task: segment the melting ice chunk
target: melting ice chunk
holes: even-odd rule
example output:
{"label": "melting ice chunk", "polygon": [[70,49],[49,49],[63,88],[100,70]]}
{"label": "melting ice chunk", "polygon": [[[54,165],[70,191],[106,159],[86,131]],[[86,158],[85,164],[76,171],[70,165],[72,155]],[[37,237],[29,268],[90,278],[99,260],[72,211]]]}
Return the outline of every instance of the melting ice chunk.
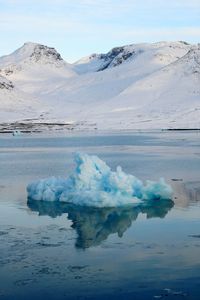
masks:
{"label": "melting ice chunk", "polygon": [[19,130],[14,130],[12,133],[13,136],[18,136],[22,135],[22,132]]}
{"label": "melting ice chunk", "polygon": [[61,201],[83,206],[104,207],[113,207],[140,203],[147,200],[171,199],[172,195],[172,190],[170,186],[165,183],[164,179],[160,179],[158,182],[148,181],[145,184],[134,176],[123,172],[121,167],[118,166],[115,172],[110,170],[110,168],[106,163],[96,156],[89,156],[91,155],[76,153],[75,158],[76,168],[74,174],[66,179],[62,179],[53,177],[29,184],[27,188],[28,198],[33,200],[54,201]]}

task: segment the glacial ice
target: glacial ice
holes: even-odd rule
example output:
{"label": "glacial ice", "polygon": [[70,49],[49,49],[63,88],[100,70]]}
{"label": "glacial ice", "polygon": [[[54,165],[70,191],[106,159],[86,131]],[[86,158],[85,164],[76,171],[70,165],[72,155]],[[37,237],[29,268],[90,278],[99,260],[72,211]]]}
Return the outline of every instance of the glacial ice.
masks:
{"label": "glacial ice", "polygon": [[124,173],[119,165],[114,173],[107,164],[97,156],[91,156],[86,154],[76,153],[75,158],[76,167],[74,173],[66,179],[57,178],[53,177],[37,181],[30,184],[27,187],[28,198],[32,200],[49,201],[58,201],[70,203],[83,206],[104,207],[118,207],[126,205],[137,204],[146,201],[154,201],[166,199],[171,199],[172,195],[172,189],[162,178],[157,182],[148,180],[145,184],[133,175]]}
{"label": "glacial ice", "polygon": [[18,136],[22,135],[22,132],[19,130],[14,130],[12,133],[13,136]]}

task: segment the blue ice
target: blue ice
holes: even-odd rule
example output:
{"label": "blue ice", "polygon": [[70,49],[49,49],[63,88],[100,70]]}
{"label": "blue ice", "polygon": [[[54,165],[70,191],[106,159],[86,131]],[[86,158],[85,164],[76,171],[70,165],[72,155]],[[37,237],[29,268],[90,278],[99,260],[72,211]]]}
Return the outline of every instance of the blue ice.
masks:
{"label": "blue ice", "polygon": [[74,173],[66,179],[57,178],[53,177],[37,181],[30,184],[27,187],[28,198],[33,200],[48,201],[58,201],[71,203],[82,206],[105,207],[117,207],[121,206],[141,203],[145,201],[158,201],[161,199],[171,199],[172,195],[172,188],[162,178],[157,182],[151,181],[149,180],[144,183],[133,175],[125,173],[119,165],[115,171],[112,171],[106,163],[98,157],[80,153],[76,153],[75,156],[76,167]]}
{"label": "blue ice", "polygon": [[18,136],[22,135],[22,132],[19,130],[14,130],[12,133],[13,136]]}

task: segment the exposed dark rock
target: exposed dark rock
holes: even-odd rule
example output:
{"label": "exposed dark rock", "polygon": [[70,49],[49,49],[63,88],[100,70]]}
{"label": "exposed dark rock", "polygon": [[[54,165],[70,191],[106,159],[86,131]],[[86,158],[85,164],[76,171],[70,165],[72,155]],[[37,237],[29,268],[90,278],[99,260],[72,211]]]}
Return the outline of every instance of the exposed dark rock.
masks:
{"label": "exposed dark rock", "polygon": [[[104,60],[105,63],[103,65],[98,71],[102,71],[106,69],[111,67],[115,67],[121,64],[126,61],[130,58],[137,54],[136,53],[136,51],[132,49],[127,49],[127,47],[117,47],[115,48],[114,48],[106,54],[102,54],[98,56],[98,58]],[[141,51],[138,51],[137,53],[141,53]]]}
{"label": "exposed dark rock", "polygon": [[61,61],[63,60],[61,56],[56,50],[57,49],[49,47],[42,45],[36,45],[33,52],[30,57],[34,59],[36,62],[41,60],[42,56],[43,57],[53,58],[54,61]]}
{"label": "exposed dark rock", "polygon": [[14,86],[12,82],[10,81],[6,82],[2,81],[1,83],[0,81],[0,89],[5,89],[10,90],[14,88]]}

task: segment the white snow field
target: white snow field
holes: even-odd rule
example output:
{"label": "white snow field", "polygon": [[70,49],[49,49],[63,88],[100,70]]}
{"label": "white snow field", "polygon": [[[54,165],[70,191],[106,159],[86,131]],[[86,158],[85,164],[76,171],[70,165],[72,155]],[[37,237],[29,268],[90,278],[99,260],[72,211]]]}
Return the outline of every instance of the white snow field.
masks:
{"label": "white snow field", "polygon": [[41,201],[56,201],[72,203],[77,205],[99,207],[113,207],[127,205],[132,205],[144,203],[150,201],[168,200],[172,198],[172,189],[162,178],[159,182],[147,181],[145,184],[134,176],[123,172],[120,166],[117,167],[116,172],[112,171],[108,165],[98,157],[77,153],[75,156],[75,160],[76,166],[74,174],[66,179],[56,178],[54,177],[37,181],[28,185],[27,190],[29,199]]}
{"label": "white snow field", "polygon": [[72,64],[65,62],[57,51],[53,48],[34,43],[25,43],[22,47],[11,54],[0,58],[0,123],[20,121],[32,122],[33,118],[36,122],[56,122],[76,124],[76,128],[118,129],[159,129],[200,128],[200,45],[192,45],[181,41],[179,42],[162,42],[151,44],[136,44],[114,48],[106,54],[93,54]]}

